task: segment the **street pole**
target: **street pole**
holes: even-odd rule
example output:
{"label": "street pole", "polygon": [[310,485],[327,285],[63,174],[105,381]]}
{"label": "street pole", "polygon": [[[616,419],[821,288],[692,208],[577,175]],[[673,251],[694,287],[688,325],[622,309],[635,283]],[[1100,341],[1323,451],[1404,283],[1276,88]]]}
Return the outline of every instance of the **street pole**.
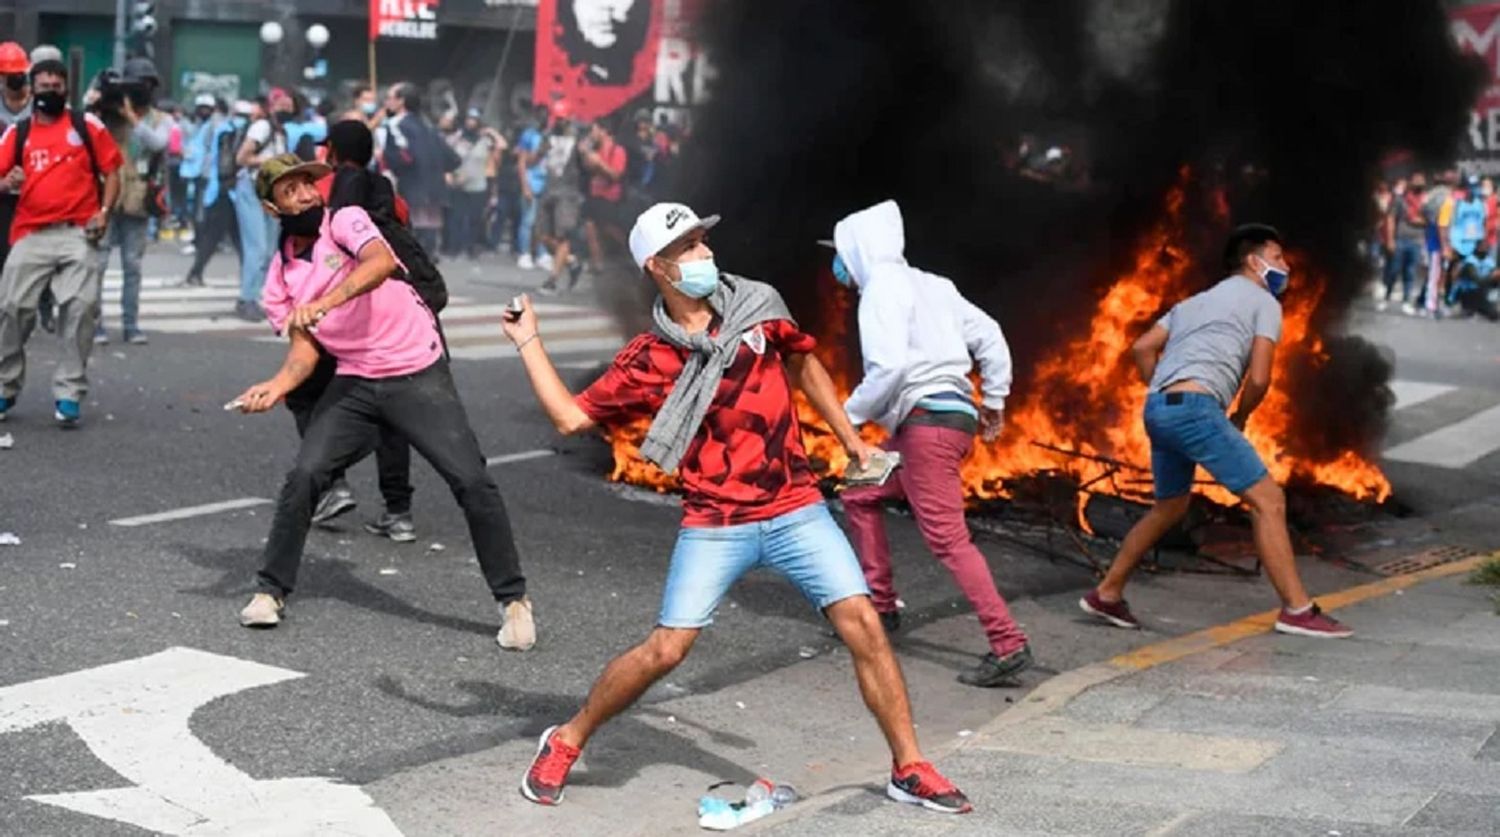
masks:
{"label": "street pole", "polygon": [[113,53],[113,66],[115,70],[122,72],[126,58],[126,44],[128,21],[128,0],[117,0]]}
{"label": "street pole", "polygon": [[485,117],[499,122],[499,104],[502,94],[503,71],[509,56],[516,29],[519,24],[523,7],[520,3],[517,3],[497,67],[490,92],[486,102]]}

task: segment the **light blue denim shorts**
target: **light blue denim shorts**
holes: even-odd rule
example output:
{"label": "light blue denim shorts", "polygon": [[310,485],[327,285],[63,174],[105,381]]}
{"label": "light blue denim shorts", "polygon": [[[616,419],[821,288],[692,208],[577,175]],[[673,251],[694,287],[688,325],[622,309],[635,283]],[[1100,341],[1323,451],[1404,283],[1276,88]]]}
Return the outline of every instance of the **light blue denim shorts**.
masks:
{"label": "light blue denim shorts", "polygon": [[732,585],[752,569],[766,566],[785,576],[819,611],[850,596],[870,595],[861,568],[844,532],[836,525],[825,504],[820,502],[766,521],[721,527],[682,528],[672,556],[658,625],[671,628],[700,628],[713,622],[713,614]]}

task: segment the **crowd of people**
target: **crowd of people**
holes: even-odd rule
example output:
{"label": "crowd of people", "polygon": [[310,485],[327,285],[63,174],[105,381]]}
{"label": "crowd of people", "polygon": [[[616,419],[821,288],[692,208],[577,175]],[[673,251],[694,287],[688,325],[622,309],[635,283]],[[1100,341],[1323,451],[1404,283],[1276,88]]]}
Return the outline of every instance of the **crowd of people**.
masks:
{"label": "crowd of people", "polygon": [[1493,177],[1463,176],[1454,168],[1431,175],[1421,172],[1378,184],[1374,197],[1377,218],[1371,256],[1380,280],[1374,290],[1377,308],[1383,311],[1396,304],[1406,315],[1438,317],[1479,317],[1500,322],[1500,266],[1497,262],[1497,237],[1500,233],[1500,210]]}
{"label": "crowd of people", "polygon": [[[926,760],[918,744],[904,676],[888,637],[901,627],[882,505],[905,498],[927,545],[977,611],[988,649],[958,680],[974,687],[1004,686],[1033,664],[1030,639],[1011,614],[965,525],[960,467],[975,440],[1000,434],[1013,374],[1001,326],[946,280],[906,262],[904,218],[893,200],[851,214],[832,228],[830,275],[855,296],[864,376],[844,401],[775,288],[719,269],[706,237],[719,219],[652,196],[671,176],[678,140],[639,112],[623,133],[606,120],[580,125],[556,105],[538,109],[513,138],[486,126],[479,111],[430,120],[415,85],[356,89],[345,113],[308,112],[296,95],[274,89],[261,101],[195,100],[193,118],[179,121],[157,106],[155,69],[141,59],[93,84],[87,114],[71,112],[68,67],[50,53],[28,55],[0,46],[6,114],[29,110],[0,137],[11,249],[0,277],[0,421],[14,405],[24,379],[26,339],[46,306],[65,347],[54,380],[55,419],[67,428],[79,425],[106,258],[121,248],[127,296],[140,293],[140,257],[152,226],[172,217],[197,227],[192,283],[225,236],[238,242],[242,268],[238,315],[267,323],[288,342],[281,368],[225,406],[252,414],[287,405],[299,440],[239,623],[270,629],[285,620],[311,525],[349,510],[344,470],[374,452],[387,514],[366,528],[397,541],[412,541],[410,455],[414,449],[441,475],[463,513],[479,567],[499,613],[498,645],[520,653],[535,647],[538,627],[509,516],[452,376],[440,317],[448,296],[435,262],[509,242],[521,267],[548,270],[542,291],[554,293],[619,249],[656,293],[651,328],[634,338],[591,386],[575,396],[549,358],[536,311],[523,296],[497,325],[514,344],[542,412],[565,435],[650,419],[641,454],[682,481],[684,514],[657,617],[645,639],[608,664],[575,715],[543,732],[519,790],[537,804],[562,803],[570,772],[591,736],[683,661],[732,585],[761,565],[783,574],[836,631],[849,650],[859,690],[891,750],[889,798],[947,814],[973,810],[965,794]],[[1228,238],[1221,283],[1177,305],[1134,344],[1132,355],[1150,394],[1145,410],[1157,504],[1128,534],[1106,579],[1079,602],[1081,609],[1118,628],[1140,628],[1123,595],[1138,560],[1186,513],[1198,464],[1251,506],[1260,556],[1282,605],[1274,629],[1303,636],[1346,638],[1352,631],[1321,612],[1300,582],[1286,526],[1284,497],[1242,429],[1269,389],[1289,269],[1277,230],[1246,224]],[[833,521],[802,443],[794,391],[803,393],[863,470],[896,466],[843,495],[852,539]],[[1479,253],[1487,216],[1467,209],[1476,192],[1438,201],[1439,255]],[[856,427],[869,421],[889,432],[885,452],[863,441]],[[1427,212],[1421,180],[1403,190],[1401,207]],[[144,343],[130,299],[122,305],[126,340]],[[180,188],[162,174],[177,146]],[[1391,252],[1399,277],[1409,253]]]}

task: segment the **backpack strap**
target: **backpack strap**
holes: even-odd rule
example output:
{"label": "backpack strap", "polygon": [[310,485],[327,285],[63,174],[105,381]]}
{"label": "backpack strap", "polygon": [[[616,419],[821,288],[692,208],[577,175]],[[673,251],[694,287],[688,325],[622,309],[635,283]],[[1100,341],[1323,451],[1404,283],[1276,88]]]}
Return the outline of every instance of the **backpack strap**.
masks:
{"label": "backpack strap", "polygon": [[23,150],[30,132],[32,118],[28,117],[14,123],[15,130],[14,155],[13,165],[9,168],[23,168]]}
{"label": "backpack strap", "polygon": [[98,161],[87,121],[87,114],[70,109],[69,113],[72,125],[75,131],[79,136],[83,147],[88,157],[96,186],[96,194],[102,208],[104,189],[102,181],[104,176]]}

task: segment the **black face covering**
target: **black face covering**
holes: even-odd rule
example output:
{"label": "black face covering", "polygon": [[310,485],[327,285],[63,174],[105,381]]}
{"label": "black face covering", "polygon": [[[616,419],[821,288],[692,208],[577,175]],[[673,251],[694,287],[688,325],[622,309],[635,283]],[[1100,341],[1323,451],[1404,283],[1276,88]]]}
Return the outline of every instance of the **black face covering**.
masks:
{"label": "black face covering", "polygon": [[323,205],[316,205],[293,215],[281,214],[280,221],[283,229],[288,235],[307,237],[314,237],[319,234],[325,211]]}
{"label": "black face covering", "polygon": [[26,74],[8,74],[5,79],[6,87],[13,92],[18,92],[22,90],[27,86],[28,78]]}
{"label": "black face covering", "polygon": [[67,102],[65,94],[58,91],[46,91],[33,94],[33,107],[37,112],[47,116],[58,116],[64,112]]}
{"label": "black face covering", "polygon": [[128,90],[127,95],[133,109],[140,112],[149,106],[151,100],[150,91],[143,88],[136,88]]}

